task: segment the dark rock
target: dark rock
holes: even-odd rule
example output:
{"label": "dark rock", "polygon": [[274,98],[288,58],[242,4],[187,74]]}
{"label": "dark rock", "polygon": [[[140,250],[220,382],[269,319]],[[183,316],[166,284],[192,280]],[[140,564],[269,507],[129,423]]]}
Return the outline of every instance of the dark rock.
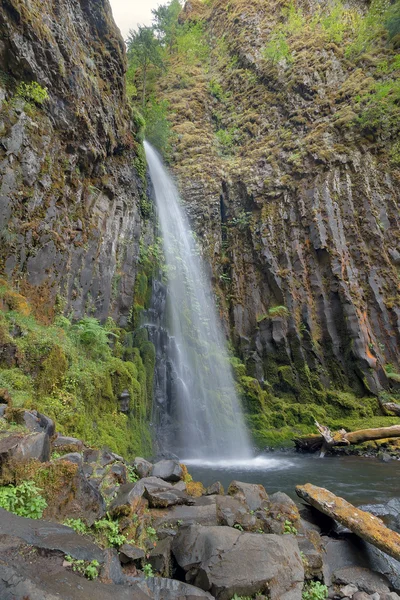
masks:
{"label": "dark rock", "polygon": [[[62,485],[58,486],[56,494],[49,502],[44,514],[46,518],[50,518],[62,521],[68,518],[81,518],[90,526],[97,520],[101,519],[105,515],[106,509],[105,502],[102,496],[96,488],[88,481],[83,472],[77,465],[71,463],[67,473],[60,468],[60,472],[56,473],[60,478]],[[60,461],[56,461],[55,465],[60,464]]]}
{"label": "dark rock", "polygon": [[50,441],[48,435],[43,433],[38,433],[22,434],[18,433],[6,434],[0,438],[0,474],[5,466],[11,461],[15,461],[19,462],[28,461],[34,459],[44,462],[48,461],[50,457]]}
{"label": "dark rock", "polygon": [[139,489],[142,485],[144,489],[143,495],[149,502],[149,506],[152,508],[165,508],[180,504],[193,504],[195,500],[183,492],[178,490],[171,484],[159,478],[153,477],[141,479],[136,485]]}
{"label": "dark rock", "polygon": [[54,450],[67,453],[78,452],[82,452],[84,444],[81,440],[75,438],[58,435],[52,444]]}
{"label": "dark rock", "polygon": [[130,394],[128,390],[123,390],[120,395],[119,398],[120,407],[119,408],[120,412],[122,412],[126,414],[128,414],[130,410],[130,403],[131,399]]}
{"label": "dark rock", "polygon": [[199,498],[194,500],[193,505],[187,506],[174,506],[167,510],[158,510],[154,520],[154,526],[157,528],[162,527],[167,524],[171,524],[172,526],[192,524],[200,524],[206,526],[214,526],[218,525],[217,510],[215,497]]}
{"label": "dark rock", "polygon": [[220,482],[216,482],[207,487],[205,494],[206,496],[213,495],[223,495],[224,493],[224,489],[221,483]]}
{"label": "dark rock", "polygon": [[233,497],[225,496],[216,496],[217,515],[219,524],[234,527],[236,524],[246,530],[256,529],[257,519],[254,515],[250,514],[247,505]]}
{"label": "dark rock", "polygon": [[198,598],[210,600],[214,598],[208,593],[203,591],[198,588],[176,580],[156,577],[147,579],[145,583],[138,585],[144,590],[149,589],[154,600],[197,600]]}
{"label": "dark rock", "polygon": [[42,414],[36,411],[36,415],[39,421],[40,426],[44,432],[48,434],[51,439],[54,436],[55,432],[55,425],[54,421],[45,415]]}
{"label": "dark rock", "polygon": [[141,559],[145,558],[145,553],[143,549],[132,545],[125,542],[119,549],[120,559],[123,564],[127,563],[131,561],[141,560]]}
{"label": "dark rock", "polygon": [[154,571],[163,576],[168,576],[171,571],[171,549],[172,539],[169,537],[165,537],[165,538],[157,542],[156,546],[151,551],[149,555],[147,560],[152,566]]}
{"label": "dark rock", "polygon": [[139,484],[137,483],[128,483],[120,487],[117,495],[110,505],[109,510],[110,514],[115,517],[128,516],[138,511],[138,509],[143,503],[144,486]]}
{"label": "dark rock", "polygon": [[89,561],[96,560],[101,563],[104,561],[104,552],[92,542],[89,538],[79,535],[72,529],[66,526],[44,520],[36,520],[19,517],[0,508],[0,536],[9,536],[21,540],[34,547],[45,550],[57,550],[65,554],[68,554],[77,559]]}
{"label": "dark rock", "polygon": [[118,585],[120,585],[126,582],[126,578],[122,570],[120,561],[118,557],[118,551],[114,548],[109,548],[104,551],[103,562],[101,569],[100,574],[101,579],[105,582],[112,582]]}
{"label": "dark rock", "polygon": [[254,511],[262,507],[264,503],[268,500],[268,496],[263,485],[245,483],[237,481],[232,481],[228,488],[227,494],[234,497],[239,500],[246,503],[249,509]]}
{"label": "dark rock", "polygon": [[56,459],[55,458],[55,462],[60,461],[67,461],[79,465],[77,466],[82,466],[83,462],[82,454],[78,453],[70,453],[62,456]]}
{"label": "dark rock", "polygon": [[153,466],[152,473],[152,477],[157,477],[169,482],[176,482],[182,479],[183,474],[183,470],[178,461],[172,460],[163,460],[158,462]]}
{"label": "dark rock", "polygon": [[303,565],[296,540],[291,536],[266,535],[243,533],[229,527],[207,527],[192,525],[180,529],[172,545],[172,551],[179,566],[186,571],[187,581],[209,592],[219,600],[228,600],[234,595],[251,595],[268,588],[271,600],[301,600],[304,575]]}
{"label": "dark rock", "polygon": [[338,584],[353,585],[361,591],[371,594],[375,592],[381,593],[390,592],[390,582],[384,575],[377,573],[367,568],[361,567],[352,567],[346,567],[335,571],[334,576],[334,581]]}
{"label": "dark rock", "polygon": [[136,457],[132,464],[138,474],[140,478],[144,478],[150,476],[153,467],[152,463],[151,463],[140,457]]}

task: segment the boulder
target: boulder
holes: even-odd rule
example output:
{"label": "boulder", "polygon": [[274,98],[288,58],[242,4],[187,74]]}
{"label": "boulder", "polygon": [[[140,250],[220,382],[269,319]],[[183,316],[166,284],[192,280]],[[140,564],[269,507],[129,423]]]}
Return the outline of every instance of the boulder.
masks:
{"label": "boulder", "polygon": [[213,600],[213,598],[209,593],[205,592],[200,589],[177,580],[163,578],[157,577],[149,578],[138,586],[143,590],[149,590],[154,600],[196,600],[200,599]]}
{"label": "boulder", "polygon": [[227,496],[217,496],[216,500],[218,524],[233,527],[237,525],[246,530],[253,530],[257,529],[257,519],[254,515],[250,514],[248,507],[240,501],[235,498]]}
{"label": "boulder", "polygon": [[219,482],[215,482],[206,488],[205,494],[206,496],[215,495],[222,495],[224,494],[224,490],[223,485]]}
{"label": "boulder", "polygon": [[172,526],[194,524],[198,524],[206,526],[218,525],[217,510],[215,497],[205,498],[201,497],[194,500],[193,505],[180,505],[174,506],[169,509],[153,511],[154,525],[157,528],[165,527],[168,523]]}
{"label": "boulder", "polygon": [[247,504],[249,509],[254,511],[262,507],[264,503],[269,499],[265,489],[262,485],[256,484],[245,483],[237,481],[232,481],[227,490],[227,494]]}
{"label": "boulder", "polygon": [[156,546],[151,551],[146,561],[151,564],[154,571],[163,576],[168,576],[171,571],[171,549],[172,539],[169,537],[165,537],[165,538],[157,542]]}
{"label": "boulder", "polygon": [[157,477],[169,482],[176,482],[181,480],[183,476],[183,470],[181,466],[178,461],[174,460],[162,460],[154,464],[152,471],[152,476]]}
{"label": "boulder", "polygon": [[132,464],[140,478],[144,478],[150,476],[153,467],[152,463],[151,463],[144,459],[140,457],[136,457]]}
{"label": "boulder", "polygon": [[109,510],[110,514],[114,517],[129,516],[138,512],[140,508],[144,508],[147,503],[143,501],[144,486],[134,483],[128,483],[120,486],[117,495],[111,503]]}
{"label": "boulder", "polygon": [[145,553],[143,549],[133,545],[126,543],[119,547],[120,559],[123,564],[138,560],[145,558]]}
{"label": "boulder", "polygon": [[3,470],[10,461],[19,462],[35,459],[42,462],[48,461],[50,457],[50,442],[49,437],[46,433],[16,433],[6,434],[0,437],[0,476]]}
{"label": "boulder", "polygon": [[21,422],[32,432],[42,432],[47,433],[51,438],[55,432],[55,425],[53,420],[48,417],[37,412],[36,410],[30,411],[25,410],[22,416]]}
{"label": "boulder", "polygon": [[180,529],[172,544],[172,551],[177,563],[186,573],[187,581],[209,592],[219,600],[230,600],[235,594],[249,596],[259,592],[267,591],[271,600],[301,600],[304,577],[304,569],[295,537],[244,533],[229,527],[205,527],[197,525],[191,525]]}
{"label": "boulder", "polygon": [[194,504],[194,499],[184,492],[177,489],[170,483],[158,478],[152,476],[147,478],[142,479],[135,485],[144,487],[144,496],[149,502],[149,506],[152,508],[165,508],[176,505],[183,504]]}
{"label": "boulder", "polygon": [[69,462],[82,466],[83,462],[82,454],[78,453],[70,453],[62,456],[57,459],[55,459],[55,462],[60,461],[65,461]]}
{"label": "boulder", "polygon": [[364,567],[353,567],[346,567],[335,571],[334,580],[336,584],[347,586],[352,586],[361,591],[371,594],[376,592],[380,594],[390,592],[390,581],[383,575]]}
{"label": "boulder", "polygon": [[105,501],[97,489],[88,481],[83,472],[78,465],[59,460],[52,464],[55,470],[51,475],[55,481],[51,496],[48,501],[48,505],[44,513],[45,518],[54,519],[58,521],[62,521],[68,518],[82,518],[90,527],[97,520],[101,519],[105,515],[106,509]]}
{"label": "boulder", "polygon": [[52,444],[53,450],[57,450],[59,452],[71,453],[74,452],[82,452],[84,445],[82,441],[73,437],[69,437],[58,435]]}

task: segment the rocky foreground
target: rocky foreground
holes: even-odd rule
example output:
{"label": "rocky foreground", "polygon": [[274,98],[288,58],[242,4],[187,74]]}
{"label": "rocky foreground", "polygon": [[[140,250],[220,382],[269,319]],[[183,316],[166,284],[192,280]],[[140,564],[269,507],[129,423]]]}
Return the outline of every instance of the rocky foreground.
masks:
{"label": "rocky foreground", "polygon": [[[335,522],[307,505],[299,507],[284,493],[267,494],[263,486],[233,481],[225,494],[221,484],[216,483],[207,489],[192,480],[185,466],[174,460],[163,460],[154,464],[138,457],[130,464],[114,453],[87,447],[82,441],[57,435],[53,421],[38,413],[0,406],[0,505],[4,505],[5,494],[28,480],[37,487],[36,500],[21,498],[12,510],[28,516],[42,502],[42,519],[36,520],[0,509],[0,596],[1,600],[106,599],[153,599],[168,600],[205,598],[223,600],[252,597],[262,600],[292,600],[328,598],[351,598],[355,600],[398,600],[400,588],[400,563],[348,532],[339,533]],[[400,511],[397,506],[397,527],[400,523]]]}

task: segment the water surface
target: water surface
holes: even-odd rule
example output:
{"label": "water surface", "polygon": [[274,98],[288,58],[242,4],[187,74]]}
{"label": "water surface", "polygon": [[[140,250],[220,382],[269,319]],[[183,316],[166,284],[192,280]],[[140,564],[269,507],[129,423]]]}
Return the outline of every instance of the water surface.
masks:
{"label": "water surface", "polygon": [[295,492],[295,485],[310,483],[325,488],[358,506],[365,504],[382,504],[395,497],[400,497],[400,461],[392,461],[385,463],[373,458],[355,457],[330,457],[320,458],[314,455],[310,456],[293,453],[281,453],[275,452],[251,460],[233,461],[222,460],[215,462],[187,461],[189,470],[195,480],[199,480],[206,486],[219,480],[226,488],[233,479],[251,483],[262,483],[269,494],[279,491],[285,492],[295,500],[299,500]]}

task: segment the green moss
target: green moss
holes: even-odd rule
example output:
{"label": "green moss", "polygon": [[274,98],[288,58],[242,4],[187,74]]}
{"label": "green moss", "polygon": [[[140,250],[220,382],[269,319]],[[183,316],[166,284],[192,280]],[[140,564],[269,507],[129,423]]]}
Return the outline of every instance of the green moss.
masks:
{"label": "green moss", "polygon": [[[92,319],[73,325],[66,319],[58,317],[53,325],[40,325],[32,315],[27,316],[14,310],[2,313],[8,328],[9,336],[17,328],[23,333],[12,341],[17,347],[20,367],[0,370],[0,387],[7,390],[15,407],[35,408],[54,419],[58,429],[61,433],[83,439],[95,447],[107,446],[112,450],[127,457],[140,454],[145,456],[151,454],[151,437],[149,429],[149,421],[155,357],[154,349],[148,340],[143,341],[141,348],[132,348],[130,353],[124,352],[118,340],[125,338],[125,333],[109,322],[103,327]],[[123,390],[128,390],[131,400],[130,412],[123,415],[119,409],[119,396]],[[122,360],[121,353],[129,360]]]}

